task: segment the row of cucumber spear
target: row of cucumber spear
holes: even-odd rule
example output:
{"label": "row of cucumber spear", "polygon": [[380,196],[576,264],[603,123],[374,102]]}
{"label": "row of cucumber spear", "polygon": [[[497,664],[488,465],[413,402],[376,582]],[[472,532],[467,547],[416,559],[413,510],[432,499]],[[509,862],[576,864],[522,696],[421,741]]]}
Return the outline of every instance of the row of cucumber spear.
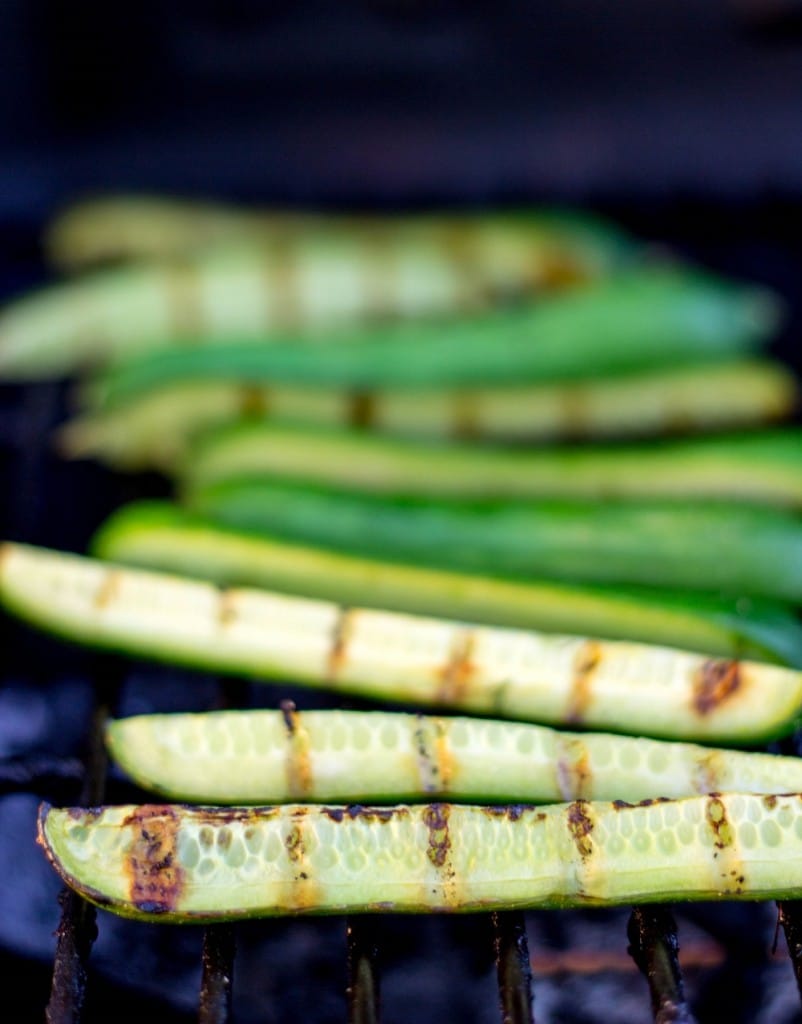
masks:
{"label": "row of cucumber spear", "polygon": [[[696,898],[761,898],[802,892],[802,800],[775,794],[802,790],[797,760],[694,746],[687,741],[754,745],[791,730],[802,707],[802,522],[802,454],[798,429],[771,425],[795,410],[798,388],[791,372],[763,354],[783,314],[776,296],[658,259],[618,231],[579,216],[450,214],[389,218],[262,214],[142,199],[85,204],[55,223],[48,248],[70,270],[112,258],[120,262],[13,302],[0,317],[0,372],[13,380],[82,372],[78,414],[58,435],[67,455],[100,457],[117,467],[156,467],[175,478],[178,503],[136,503],[118,510],[97,532],[90,558],[5,543],[0,549],[0,600],[9,611],[68,640],[258,679],[282,678],[351,694],[518,720],[284,711],[153,717],[111,723],[109,748],[135,780],[171,799],[231,805],[303,801],[429,801],[420,806],[197,810],[168,806],[42,812],[39,837],[59,872],[86,896],[123,914],[181,921],[304,911],[457,909]],[[605,733],[561,733],[525,722],[609,730]],[[534,809],[497,802],[571,801]]]}

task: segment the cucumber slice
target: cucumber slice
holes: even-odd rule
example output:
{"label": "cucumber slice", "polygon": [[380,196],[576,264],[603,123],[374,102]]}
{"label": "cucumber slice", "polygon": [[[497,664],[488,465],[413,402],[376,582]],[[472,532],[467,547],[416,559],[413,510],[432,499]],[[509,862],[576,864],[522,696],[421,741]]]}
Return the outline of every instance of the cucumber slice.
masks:
{"label": "cucumber slice", "polygon": [[130,918],[183,923],[302,913],[465,911],[544,907],[598,906],[683,900],[796,899],[802,895],[802,797],[729,794],[636,805],[579,801],[539,808],[521,806],[462,806],[439,803],[385,808],[295,805],[254,809],[193,809],[172,805],[39,810],[39,842],[64,881],[95,904]]}
{"label": "cucumber slice", "polygon": [[221,590],[214,585],[140,570],[131,570],[76,556],[7,544],[0,549],[0,602],[28,621],[74,641],[198,667],[241,674],[264,680],[277,677],[369,697],[447,706],[506,717],[677,738],[750,743],[791,729],[802,702],[802,674],[778,667],[640,645],[484,627],[373,610],[253,590]]}
{"label": "cucumber slice", "polygon": [[543,803],[579,799],[623,799],[632,802],[657,796],[674,798],[712,792],[767,793],[802,790],[802,759],[733,751],[596,733],[565,733],[533,725],[468,718],[429,717],[380,712],[300,711],[286,705],[283,711],[224,711],[201,714],[147,714],[109,722],[106,743],[116,762],[139,784],[170,799],[207,804],[268,804],[297,800],[387,802],[430,800]]}

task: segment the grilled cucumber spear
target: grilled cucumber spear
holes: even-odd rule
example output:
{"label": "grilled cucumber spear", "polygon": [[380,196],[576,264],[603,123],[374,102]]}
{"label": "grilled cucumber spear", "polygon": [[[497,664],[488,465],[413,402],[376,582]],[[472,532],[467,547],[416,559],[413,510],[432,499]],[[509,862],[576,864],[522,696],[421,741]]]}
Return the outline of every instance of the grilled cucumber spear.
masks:
{"label": "grilled cucumber spear", "polygon": [[178,474],[183,488],[189,494],[232,478],[262,476],[327,486],[360,492],[393,495],[514,498],[551,497],[585,498],[658,497],[681,499],[690,497],[729,498],[765,504],[802,506],[802,431],[792,429],[649,444],[525,449],[462,443],[425,443],[350,430],[320,429],[283,421],[236,421],[206,435],[192,447]]}
{"label": "grilled cucumber spear", "polygon": [[[68,372],[85,363],[98,363],[180,340],[199,342],[236,337],[262,342],[267,336],[311,331],[329,333],[333,328],[392,318],[475,312],[510,297],[521,297],[554,279],[593,276],[594,261],[604,263],[604,247],[572,252],[570,232],[560,236],[554,247],[522,222],[503,221],[494,228],[468,230],[468,245],[456,244],[447,231],[352,232],[346,229],[263,239],[208,250],[194,247],[177,261],[123,266],[41,290],[13,302],[0,315],[0,372],[5,377],[32,378]],[[705,298],[694,306],[695,313],[719,318],[712,328],[738,332],[737,349],[748,340],[740,335],[763,334],[776,304],[763,293],[713,289],[712,309]]]}
{"label": "grilled cucumber spear", "polygon": [[[89,559],[9,544],[0,549],[0,599],[5,607],[34,624],[75,641],[192,666],[241,674],[264,680],[277,677],[364,696],[446,706],[514,718],[576,724],[639,734],[747,743],[790,730],[802,702],[802,675],[779,667],[641,645],[494,628],[373,610],[255,590],[220,590],[216,585],[139,570],[130,570]],[[619,601],[610,616],[625,633],[639,616],[663,631],[684,619],[632,599],[630,607]],[[701,620],[704,629],[732,643],[732,633]],[[336,577],[336,564],[323,559],[317,569]],[[219,554],[220,545],[211,544],[211,556]],[[466,585],[484,587],[483,581],[467,581]],[[313,554],[305,568],[316,569]]]}
{"label": "grilled cucumber spear", "polygon": [[199,714],[148,714],[112,721],[105,735],[113,757],[136,782],[171,799],[208,804],[262,804],[292,801],[396,801],[429,799],[542,802],[578,799],[625,799],[632,802],[658,795],[673,798],[711,792],[769,793],[802,790],[802,759],[732,751],[597,733],[564,733],[534,725],[469,718],[437,718],[379,712],[299,711],[288,705],[281,711],[228,711]]}
{"label": "grilled cucumber spear", "polygon": [[488,271],[509,275],[509,288],[526,272],[525,282],[533,287],[567,283],[602,273],[632,255],[632,244],[621,231],[600,219],[584,214],[538,210],[485,213],[443,213],[384,216],[373,214],[339,214],[255,209],[153,196],[110,196],[76,203],[64,210],[49,226],[44,244],[52,263],[69,270],[112,260],[165,258],[215,244],[235,242],[278,242],[285,246],[288,258],[330,236],[358,239],[367,247],[372,245],[373,259],[390,263],[390,256],[404,246],[437,246],[466,265],[487,265]]}
{"label": "grilled cucumber spear", "polygon": [[613,584],[645,584],[670,588],[758,595],[802,604],[802,520],[793,512],[725,503],[633,502],[620,503],[543,500],[538,502],[478,500],[468,503],[417,499],[393,500],[265,480],[231,480],[193,491],[188,500],[192,510],[208,519],[230,526],[359,554],[450,569],[525,579],[537,578]]}
{"label": "grilled cucumber spear", "polygon": [[[97,381],[91,393],[97,408],[110,408],[178,380],[229,380],[242,382],[345,387],[355,389],[424,389],[576,379],[661,366],[715,361],[752,351],[766,342],[777,322],[776,300],[765,292],[674,269],[643,269],[527,305],[458,322],[407,323],[331,337],[328,344],[298,344],[297,338],[269,345],[234,342],[162,349],[111,369]],[[4,349],[0,324],[0,360]]]}
{"label": "grilled cucumber spear", "polygon": [[43,806],[39,819],[39,840],[50,860],[66,882],[96,904],[126,916],[162,921],[191,922],[296,913],[339,913],[359,911],[462,911],[507,908],[606,905],[678,900],[798,898],[802,892],[802,797],[730,794],[638,805],[577,802],[546,807],[421,805],[378,808],[289,806],[254,809],[193,809],[171,806],[53,809]]}
{"label": "grilled cucumber spear", "polygon": [[653,370],[594,380],[522,386],[434,391],[383,391],[357,394],[346,389],[278,387],[223,380],[179,381],[156,388],[102,413],[91,408],[67,424],[60,434],[61,449],[70,457],[96,456],[122,468],[157,467],[169,471],[187,455],[187,446],[201,431],[242,416],[252,420],[275,416],[327,427],[348,424],[400,436],[532,441],[569,437],[610,437],[736,427],[780,419],[794,411],[798,388],[792,374],[780,364],[754,359],[717,364]]}

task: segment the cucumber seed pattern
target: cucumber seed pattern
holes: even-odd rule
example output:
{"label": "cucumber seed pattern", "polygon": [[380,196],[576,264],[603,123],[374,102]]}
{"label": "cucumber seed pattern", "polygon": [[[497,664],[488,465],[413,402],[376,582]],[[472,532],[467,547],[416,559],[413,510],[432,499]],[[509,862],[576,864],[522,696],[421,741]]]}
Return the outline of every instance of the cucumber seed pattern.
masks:
{"label": "cucumber seed pattern", "polygon": [[671,800],[648,800],[637,804],[576,802],[539,808],[518,805],[486,807],[432,804],[383,808],[290,806],[252,809],[159,808],[40,809],[39,840],[63,880],[92,901],[126,916],[183,922],[285,914],[396,911],[461,911],[519,907],[561,907],[678,900],[798,898],[802,891],[802,795],[762,796],[731,794]]}
{"label": "cucumber seed pattern", "polygon": [[305,801],[368,801],[433,800],[546,803],[563,800],[624,799],[631,802],[658,796],[674,798],[714,792],[770,793],[802,790],[802,759],[716,749],[598,733],[569,734],[534,725],[480,719],[347,711],[298,711],[287,701],[281,711],[226,711],[197,714],[141,715],[109,722],[105,740],[114,759],[138,783],[171,799],[213,804],[254,804]]}

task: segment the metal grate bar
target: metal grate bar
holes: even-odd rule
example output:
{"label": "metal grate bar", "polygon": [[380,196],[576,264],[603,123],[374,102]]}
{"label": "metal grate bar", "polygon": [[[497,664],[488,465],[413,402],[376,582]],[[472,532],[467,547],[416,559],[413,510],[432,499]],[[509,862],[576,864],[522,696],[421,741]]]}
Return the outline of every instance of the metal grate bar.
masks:
{"label": "metal grate bar", "polygon": [[494,932],[494,942],[502,1024],[534,1024],[532,1005],[532,978],[524,916],[520,911],[496,912],[491,915]]}
{"label": "metal grate bar", "polygon": [[778,902],[778,908],[779,916],[778,923],[783,929],[798,989],[802,998],[802,900],[787,900]]}
{"label": "metal grate bar", "polygon": [[202,955],[202,976],[198,1018],[199,1024],[226,1024],[230,1017],[232,998],[233,968],[236,946],[233,927],[229,925],[217,925],[206,928],[204,933]]}
{"label": "metal grate bar", "polygon": [[[57,932],[57,942],[50,996],[45,1015],[47,1024],[77,1024],[81,1019],[86,993],[88,963],[92,946],[97,936],[96,909],[71,891],[65,888],[60,897],[62,912]],[[116,699],[120,683],[120,666],[108,658],[100,657],[95,679],[104,679],[105,698],[96,702],[89,735],[89,747],[85,763],[85,773],[79,800],[82,806],[92,806],[102,802],[105,786],[107,759],[103,738],[104,728]]]}
{"label": "metal grate bar", "polygon": [[697,1024],[687,1004],[678,957],[678,944],[676,926],[673,916],[667,908],[655,906],[633,908],[628,925],[629,953],[648,981],[655,1024]]}
{"label": "metal grate bar", "polygon": [[348,1024],[377,1024],[380,1020],[380,976],[376,921],[368,917],[349,917],[346,921],[347,947],[347,969],[348,973],[347,992]]}

